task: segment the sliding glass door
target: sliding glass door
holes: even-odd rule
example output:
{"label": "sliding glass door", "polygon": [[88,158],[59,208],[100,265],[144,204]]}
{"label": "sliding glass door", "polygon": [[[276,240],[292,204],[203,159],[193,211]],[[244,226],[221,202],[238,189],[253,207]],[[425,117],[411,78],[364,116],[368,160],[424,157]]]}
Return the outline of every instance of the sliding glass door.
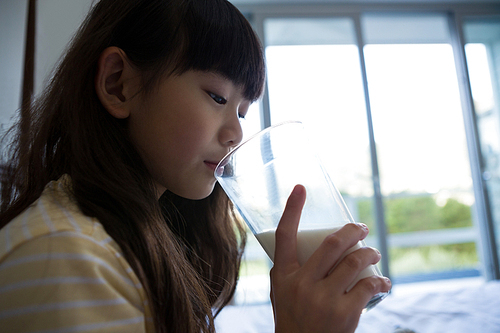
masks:
{"label": "sliding glass door", "polygon": [[[289,119],[301,119],[310,130],[328,170],[348,203],[355,219],[369,224],[372,230],[372,245],[377,246],[377,234],[372,163],[370,159],[376,157],[376,164],[380,170],[380,184],[387,237],[389,273],[395,281],[438,278],[450,276],[479,275],[480,262],[476,248],[477,233],[471,211],[474,199],[458,85],[446,15],[405,14],[373,15],[361,15],[364,60],[368,87],[367,92],[363,88],[363,78],[354,19],[345,17],[308,19],[296,18],[268,18],[264,25],[269,77],[268,81],[270,116],[272,124]],[[370,148],[369,126],[372,126],[374,145]],[[374,122],[368,123],[367,109]],[[371,154],[370,149],[375,149],[377,154]]]}
{"label": "sliding glass door", "polygon": [[[378,247],[382,253],[381,270],[396,283],[465,277],[499,278],[497,245],[500,241],[500,206],[500,79],[498,72],[500,61],[500,19],[491,15],[500,15],[500,6],[492,5],[488,7],[456,4],[448,6],[417,5],[399,6],[301,6],[270,7],[248,6],[255,27],[264,43],[268,69],[267,87],[261,106],[262,128],[287,120],[301,120],[312,137],[327,169],[346,201],[355,219],[368,224],[371,230],[368,245]],[[253,260],[248,260],[245,268],[253,266]],[[258,253],[250,246],[250,253]]]}
{"label": "sliding glass door", "polygon": [[479,274],[481,268],[476,245],[478,234],[472,216],[474,197],[456,70],[448,25],[448,17],[443,14],[369,14],[362,17],[365,45],[364,50],[380,176],[382,194],[384,199],[385,217],[388,233],[390,271],[395,281],[431,279]]}

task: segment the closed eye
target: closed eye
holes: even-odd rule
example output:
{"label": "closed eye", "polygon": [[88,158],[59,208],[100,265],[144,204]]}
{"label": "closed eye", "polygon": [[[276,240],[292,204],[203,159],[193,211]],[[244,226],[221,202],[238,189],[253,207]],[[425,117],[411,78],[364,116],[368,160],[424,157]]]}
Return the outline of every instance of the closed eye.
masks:
{"label": "closed eye", "polygon": [[240,120],[244,120],[247,118],[245,118],[248,113],[249,109],[249,107],[251,103],[245,103],[239,107],[238,112],[238,116]]}
{"label": "closed eye", "polygon": [[228,101],[224,98],[216,94],[211,92],[207,92],[210,97],[218,104],[225,105],[227,102]]}

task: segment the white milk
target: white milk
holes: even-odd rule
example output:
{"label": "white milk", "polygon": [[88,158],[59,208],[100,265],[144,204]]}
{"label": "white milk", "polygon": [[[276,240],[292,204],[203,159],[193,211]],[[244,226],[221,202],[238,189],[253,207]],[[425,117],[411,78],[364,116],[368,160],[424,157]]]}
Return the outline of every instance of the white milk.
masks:
{"label": "white milk", "polygon": [[[299,231],[297,235],[297,256],[299,264],[302,266],[319,246],[328,235],[340,229],[342,227],[334,227],[329,229],[307,230]],[[275,230],[271,230],[255,235],[257,239],[272,261],[274,260],[275,244]],[[355,280],[347,289],[347,292],[361,279],[377,274],[376,268],[371,264],[362,271],[360,273]],[[341,259],[350,253],[360,248],[360,244],[359,243],[346,251],[342,256]]]}

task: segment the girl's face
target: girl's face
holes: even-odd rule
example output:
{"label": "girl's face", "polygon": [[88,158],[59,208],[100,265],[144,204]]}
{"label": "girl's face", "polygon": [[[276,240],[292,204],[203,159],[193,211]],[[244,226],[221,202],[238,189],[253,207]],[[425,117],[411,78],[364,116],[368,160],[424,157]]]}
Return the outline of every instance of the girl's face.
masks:
{"label": "girl's face", "polygon": [[180,75],[170,75],[160,83],[156,90],[134,106],[129,118],[129,130],[132,141],[153,177],[160,195],[167,189],[180,196],[190,199],[201,199],[207,197],[212,191],[215,184],[214,171],[217,164],[242,138],[242,131],[239,118],[245,116],[251,103],[243,97],[241,88],[222,76],[211,72],[188,71]]}

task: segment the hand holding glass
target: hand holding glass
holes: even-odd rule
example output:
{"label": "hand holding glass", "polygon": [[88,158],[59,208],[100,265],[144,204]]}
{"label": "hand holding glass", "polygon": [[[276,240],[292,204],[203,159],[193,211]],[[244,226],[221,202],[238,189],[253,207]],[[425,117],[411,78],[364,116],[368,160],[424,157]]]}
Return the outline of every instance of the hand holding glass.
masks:
{"label": "hand holding glass", "polygon": [[[263,130],[238,146],[218,164],[215,174],[216,178],[272,261],[275,248],[275,231],[282,214],[289,195],[297,183],[305,186],[307,193],[306,202],[302,212],[297,235],[297,256],[299,264],[303,265],[328,235],[341,228],[344,224],[354,222],[340,194],[330,179],[307,139],[302,123],[298,122],[286,122]],[[347,293],[360,279],[374,275],[382,276],[379,270],[374,264],[364,269],[346,290]],[[388,293],[379,293],[373,297],[366,306],[367,310],[379,303]],[[360,241],[357,245],[345,252],[344,256],[364,246],[364,242]]]}

